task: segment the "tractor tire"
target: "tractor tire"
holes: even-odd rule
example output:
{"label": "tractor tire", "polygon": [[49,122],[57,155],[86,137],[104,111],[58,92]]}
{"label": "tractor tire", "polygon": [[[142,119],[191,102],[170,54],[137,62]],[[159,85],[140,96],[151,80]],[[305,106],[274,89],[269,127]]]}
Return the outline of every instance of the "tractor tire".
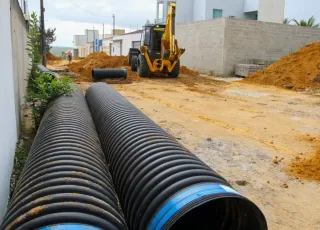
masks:
{"label": "tractor tire", "polygon": [[131,71],[136,72],[137,71],[138,57],[136,56],[132,56],[131,59]]}
{"label": "tractor tire", "polygon": [[177,78],[179,76],[180,72],[180,60],[178,60],[178,61],[171,73],[168,73],[168,77],[173,78]]}
{"label": "tractor tire", "polygon": [[138,58],[138,63],[137,67],[138,69],[138,73],[140,77],[148,77],[150,73],[149,67],[147,62],[145,58],[141,53]]}

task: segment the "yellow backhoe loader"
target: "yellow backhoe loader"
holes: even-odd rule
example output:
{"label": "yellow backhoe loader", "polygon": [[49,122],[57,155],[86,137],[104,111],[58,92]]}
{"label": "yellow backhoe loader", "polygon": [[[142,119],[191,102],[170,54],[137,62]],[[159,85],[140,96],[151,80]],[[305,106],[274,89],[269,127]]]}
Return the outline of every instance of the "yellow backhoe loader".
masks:
{"label": "yellow backhoe loader", "polygon": [[140,49],[130,49],[129,56],[129,62],[131,66],[131,71],[138,71],[139,77],[147,77],[151,74],[161,75],[165,75],[165,73],[168,77],[177,78],[180,72],[180,59],[181,55],[185,52],[185,49],[180,49],[178,46],[178,42],[175,35],[175,27],[176,5],[175,3],[170,3],[168,15],[166,20],[166,24],[157,24],[145,25],[141,41],[142,41],[142,45]]}

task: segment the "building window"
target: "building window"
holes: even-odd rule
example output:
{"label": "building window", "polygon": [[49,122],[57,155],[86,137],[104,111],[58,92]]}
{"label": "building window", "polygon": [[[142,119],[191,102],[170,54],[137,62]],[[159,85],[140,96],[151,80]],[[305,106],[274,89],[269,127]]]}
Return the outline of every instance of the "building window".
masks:
{"label": "building window", "polygon": [[223,12],[223,10],[217,9],[213,9],[213,18],[222,18]]}

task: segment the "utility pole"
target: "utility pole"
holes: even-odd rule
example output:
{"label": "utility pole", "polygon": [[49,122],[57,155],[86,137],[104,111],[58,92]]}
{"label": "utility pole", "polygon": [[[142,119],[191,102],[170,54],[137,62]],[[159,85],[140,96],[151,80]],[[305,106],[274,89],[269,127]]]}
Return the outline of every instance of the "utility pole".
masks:
{"label": "utility pole", "polygon": [[43,66],[46,66],[46,61],[45,44],[45,33],[44,16],[45,9],[44,7],[43,0],[40,0],[40,10],[41,14],[40,19],[40,43],[42,58],[42,62]]}
{"label": "utility pole", "polygon": [[93,52],[95,52],[95,34],[94,25],[93,28]]}
{"label": "utility pole", "polygon": [[112,18],[113,16],[113,36],[115,36],[115,15],[113,14]]}
{"label": "utility pole", "polygon": [[104,38],[104,22],[103,24],[103,30],[102,43],[102,53],[104,50],[103,42]]}

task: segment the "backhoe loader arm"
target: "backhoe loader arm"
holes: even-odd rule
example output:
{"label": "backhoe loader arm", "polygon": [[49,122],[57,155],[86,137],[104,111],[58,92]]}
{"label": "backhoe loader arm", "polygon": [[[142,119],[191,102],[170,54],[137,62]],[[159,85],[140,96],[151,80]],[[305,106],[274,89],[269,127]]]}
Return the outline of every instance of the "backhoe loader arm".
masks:
{"label": "backhoe loader arm", "polygon": [[176,55],[177,53],[176,47],[175,30],[175,24],[176,8],[176,4],[174,3],[170,3],[169,8],[169,10],[166,21],[166,26],[165,31],[162,37],[162,48],[166,50],[161,51],[163,52],[168,51],[170,52],[170,56],[172,55]]}

